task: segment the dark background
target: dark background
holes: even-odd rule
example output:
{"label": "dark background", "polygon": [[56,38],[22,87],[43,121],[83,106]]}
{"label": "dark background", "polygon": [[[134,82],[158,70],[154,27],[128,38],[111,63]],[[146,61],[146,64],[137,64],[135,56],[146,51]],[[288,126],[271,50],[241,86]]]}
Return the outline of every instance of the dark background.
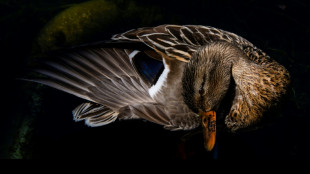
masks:
{"label": "dark background", "polygon": [[[0,0],[0,19],[1,97],[2,101],[0,119],[0,158],[26,159],[57,158],[98,158],[104,160],[113,158],[118,159],[201,159],[205,160],[220,159],[305,159],[309,157],[309,98],[310,54],[309,43],[310,37],[309,3],[305,0],[256,0],[240,1],[218,0],[211,1],[195,0],[188,1],[166,0],[155,0],[107,1],[115,7],[113,13],[106,13],[104,18],[97,18],[90,22],[94,27],[81,26],[85,28],[76,38],[70,40],[62,31],[52,35],[53,42],[44,45],[39,39],[51,20],[65,10],[73,7],[84,1],[62,0],[34,0],[30,1],[16,0]],[[270,124],[258,130],[236,134],[232,134],[223,132],[218,134],[216,147],[214,151],[209,153],[204,150],[202,137],[198,130],[170,132],[158,125],[140,120],[117,121],[104,127],[92,128],[85,126],[83,122],[73,122],[71,111],[84,100],[41,85],[21,81],[16,78],[24,78],[28,76],[31,68],[37,60],[43,59],[45,53],[58,48],[108,39],[114,34],[126,31],[130,29],[145,26],[154,26],[167,23],[207,25],[233,32],[245,38],[261,49],[288,69],[292,77],[292,86],[282,107],[277,113],[277,118]]]}

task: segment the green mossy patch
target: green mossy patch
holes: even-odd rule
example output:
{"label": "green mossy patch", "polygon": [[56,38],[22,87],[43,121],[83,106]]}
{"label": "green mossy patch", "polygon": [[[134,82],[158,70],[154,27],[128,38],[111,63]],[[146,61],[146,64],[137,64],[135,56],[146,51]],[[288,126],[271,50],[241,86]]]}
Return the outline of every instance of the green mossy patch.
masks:
{"label": "green mossy patch", "polygon": [[42,52],[72,45],[84,42],[86,40],[96,33],[100,32],[106,28],[113,24],[119,13],[119,9],[114,3],[104,0],[94,0],[74,5],[63,11],[53,18],[41,31],[38,37],[37,41],[40,48]]}
{"label": "green mossy patch", "polygon": [[61,48],[74,46],[87,43],[100,41],[110,39],[112,35],[121,32],[123,32],[130,29],[139,27],[152,26],[156,23],[162,24],[163,16],[161,13],[161,9],[157,6],[146,7],[137,5],[134,1],[124,1],[120,0],[116,1],[102,0],[93,0],[78,4],[72,5],[58,14],[45,25],[40,32],[36,41],[34,51],[35,54],[45,53],[48,51],[56,50]]}

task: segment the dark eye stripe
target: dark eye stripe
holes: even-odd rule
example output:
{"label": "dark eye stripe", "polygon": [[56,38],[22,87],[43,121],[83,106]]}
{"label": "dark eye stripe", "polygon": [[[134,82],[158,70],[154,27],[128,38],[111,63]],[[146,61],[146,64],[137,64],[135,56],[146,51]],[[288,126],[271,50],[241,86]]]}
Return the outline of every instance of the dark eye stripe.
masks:
{"label": "dark eye stripe", "polygon": [[203,108],[204,98],[203,94],[205,94],[204,85],[205,87],[206,79],[206,74],[204,74],[202,84],[201,82],[201,86],[199,90],[200,98],[200,103],[199,103],[201,108]]}
{"label": "dark eye stripe", "polygon": [[206,74],[204,74],[202,83],[199,90],[199,94],[202,95],[204,94],[204,87],[206,80]]}

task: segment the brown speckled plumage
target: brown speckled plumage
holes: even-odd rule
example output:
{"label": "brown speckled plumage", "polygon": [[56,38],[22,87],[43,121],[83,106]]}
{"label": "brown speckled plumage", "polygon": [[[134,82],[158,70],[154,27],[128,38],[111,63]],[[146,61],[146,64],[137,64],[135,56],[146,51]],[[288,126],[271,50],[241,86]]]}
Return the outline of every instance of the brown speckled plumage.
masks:
{"label": "brown speckled plumage", "polygon": [[[182,61],[188,62],[184,71],[182,83],[185,103],[196,113],[200,110],[207,111],[217,109],[225,95],[233,78],[235,85],[235,96],[229,113],[226,117],[225,122],[226,126],[233,131],[235,131],[241,128],[245,128],[259,121],[263,116],[264,112],[268,110],[271,106],[278,103],[280,98],[285,94],[289,81],[289,73],[284,67],[273,60],[265,53],[243,38],[232,33],[211,27],[197,26],[173,26],[166,25],[148,29],[141,33],[140,29],[131,31],[129,35],[133,33],[141,40],[162,54],[170,55],[175,53],[170,50],[178,50],[179,45],[188,48],[180,50],[185,50],[190,56],[183,54],[174,55],[169,57]],[[166,38],[171,41],[177,42],[179,44],[160,47],[162,44],[156,41],[159,37]],[[205,86],[204,94],[199,94],[200,86],[205,79],[208,82],[203,82]],[[140,35],[153,32],[158,33],[154,37],[146,36],[139,37]],[[126,33],[122,35],[116,35],[115,38],[123,39],[126,38]]]}
{"label": "brown speckled plumage", "polygon": [[[235,85],[235,96],[230,111],[225,120],[227,127],[234,131],[241,128],[245,128],[260,120],[264,113],[274,104],[278,103],[280,98],[285,94],[287,86],[289,82],[289,75],[286,69],[275,61],[270,59],[265,53],[257,49],[251,49],[241,50],[234,45],[226,42],[216,42],[201,48],[193,57],[186,67],[183,77],[184,98],[186,103],[195,111],[199,109],[205,109],[205,111],[216,110],[227,91],[230,85],[230,78],[233,78]],[[205,93],[199,95],[199,86],[202,76],[212,76],[205,83]],[[193,88],[196,84],[196,93]]]}
{"label": "brown speckled plumage", "polygon": [[230,112],[225,121],[226,125],[233,130],[236,130],[240,128],[244,128],[260,120],[264,113],[273,105],[277,104],[282,96],[286,93],[286,89],[289,83],[289,75],[287,70],[282,66],[275,61],[270,59],[267,55],[262,54],[260,57],[249,57],[249,62],[246,58],[236,63],[237,64],[232,70],[235,81],[237,87],[236,91],[236,95]]}
{"label": "brown speckled plumage", "polygon": [[[39,72],[46,75],[48,79],[33,80],[75,95],[89,101],[77,107],[73,113],[75,120],[85,120],[89,126],[100,126],[112,122],[117,119],[142,118],[164,126],[165,128],[173,130],[184,129],[192,129],[198,127],[202,123],[197,113],[202,112],[215,111],[220,113],[224,103],[230,107],[224,120],[226,127],[233,131],[250,126],[259,121],[272,105],[277,104],[286,91],[289,81],[289,73],[285,68],[244,38],[232,33],[212,27],[191,25],[182,26],[174,25],[163,25],[154,27],[134,29],[124,33],[113,36],[112,40],[123,44],[119,45],[111,43],[104,44],[98,48],[86,49],[69,54],[69,58],[61,64],[54,63],[50,64],[52,70],[40,70]],[[150,81],[141,75],[137,62],[145,59],[154,59],[163,63],[163,68],[157,72],[157,77]],[[233,95],[230,100],[229,95]]]}

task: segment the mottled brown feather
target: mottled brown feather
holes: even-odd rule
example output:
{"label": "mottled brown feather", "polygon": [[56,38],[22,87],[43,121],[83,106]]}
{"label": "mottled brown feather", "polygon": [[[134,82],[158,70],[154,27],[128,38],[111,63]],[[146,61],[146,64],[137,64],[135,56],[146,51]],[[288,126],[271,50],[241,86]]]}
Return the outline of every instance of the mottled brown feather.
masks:
{"label": "mottled brown feather", "polygon": [[[65,60],[64,64],[51,64],[53,71],[43,70],[39,72],[51,78],[50,80],[41,79],[36,81],[64,91],[98,104],[108,107],[111,112],[106,112],[105,108],[98,107],[101,110],[93,110],[85,115],[77,114],[76,118],[88,118],[89,124],[93,123],[99,125],[112,122],[117,118],[135,118],[139,117],[165,126],[170,129],[191,129],[197,127],[200,123],[197,114],[200,110],[204,111],[217,110],[227,94],[228,89],[233,89],[234,96],[230,102],[231,107],[225,119],[226,126],[233,131],[250,126],[258,122],[269,108],[277,103],[286,92],[290,77],[288,71],[281,65],[245,39],[235,34],[212,27],[195,25],[161,25],[156,27],[138,28],[113,36],[112,40],[125,41],[129,44],[141,44],[148,49],[132,48],[116,48],[112,47],[83,50],[70,55],[71,59]],[[131,53],[143,51],[149,56],[164,62],[167,77],[162,80],[164,84],[159,94],[152,96],[149,91],[151,86],[143,82],[133,66]],[[105,112],[98,115],[98,111]]]}
{"label": "mottled brown feather", "polygon": [[[199,108],[204,109],[214,105],[218,105],[221,98],[228,86],[218,86],[221,82],[229,86],[229,77],[226,80],[222,79],[225,75],[228,77],[232,76],[236,85],[235,90],[235,97],[233,101],[231,109],[225,120],[227,127],[234,131],[251,125],[258,122],[268,108],[277,103],[284,94],[289,83],[289,73],[284,67],[273,60],[265,53],[243,38],[235,34],[212,27],[191,25],[182,26],[174,25],[163,25],[153,28],[140,28],[118,36],[122,37],[113,36],[113,39],[121,40],[125,40],[135,34],[135,41],[139,40],[152,48],[161,55],[165,59],[189,62],[185,69],[183,76],[184,99],[193,111],[197,111]],[[209,80],[207,85],[213,89],[206,101],[199,99],[199,96],[195,94],[197,86],[201,84],[202,75],[208,67],[210,72],[215,71],[219,73],[213,73],[213,79]],[[194,58],[207,59],[211,62],[206,64],[203,62],[195,64],[190,60]],[[205,53],[202,48],[210,48],[211,52]],[[176,45],[166,44],[164,40],[170,43],[175,43]],[[201,101],[210,103],[199,104]],[[226,70],[232,67],[231,71]],[[227,67],[225,71],[223,67]],[[211,71],[210,69],[215,68]]]}

